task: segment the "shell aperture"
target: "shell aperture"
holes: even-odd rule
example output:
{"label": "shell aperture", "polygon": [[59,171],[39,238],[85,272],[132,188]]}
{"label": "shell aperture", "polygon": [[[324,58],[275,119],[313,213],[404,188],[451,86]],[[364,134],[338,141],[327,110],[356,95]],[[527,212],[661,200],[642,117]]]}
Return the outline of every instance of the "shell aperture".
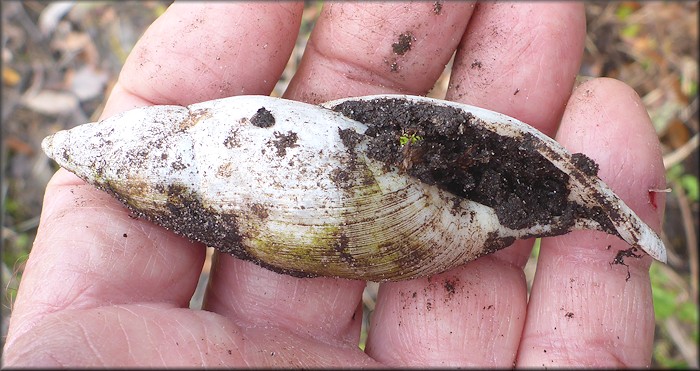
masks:
{"label": "shell aperture", "polygon": [[137,108],[96,123],[87,124],[47,137],[42,144],[45,152],[63,167],[123,202],[134,213],[191,239],[278,272],[302,277],[327,276],[376,281],[399,280],[436,274],[512,244],[515,239],[563,234],[575,229],[596,229],[618,236],[660,260],[665,260],[665,250],[659,238],[596,176],[597,165],[582,154],[570,154],[557,143],[526,124],[504,115],[467,105],[414,96],[384,95],[343,99],[318,106],[266,96],[237,96],[185,106],[156,106]]}

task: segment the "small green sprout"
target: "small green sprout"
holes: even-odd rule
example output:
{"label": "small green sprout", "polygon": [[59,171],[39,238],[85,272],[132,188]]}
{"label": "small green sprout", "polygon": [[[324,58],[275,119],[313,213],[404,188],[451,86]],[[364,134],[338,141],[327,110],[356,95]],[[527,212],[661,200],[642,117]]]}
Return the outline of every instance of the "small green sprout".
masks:
{"label": "small green sprout", "polygon": [[413,134],[407,135],[409,134],[402,134],[399,140],[402,147],[409,143],[414,144],[419,141],[423,140],[423,137]]}

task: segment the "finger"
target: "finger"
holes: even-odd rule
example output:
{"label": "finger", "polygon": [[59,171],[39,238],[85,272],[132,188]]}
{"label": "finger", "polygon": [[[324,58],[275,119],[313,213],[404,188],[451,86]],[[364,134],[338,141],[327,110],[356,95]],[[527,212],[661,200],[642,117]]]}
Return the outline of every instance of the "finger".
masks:
{"label": "finger", "polygon": [[[529,124],[550,136],[554,135],[579,69],[585,35],[585,14],[582,4],[570,2],[558,3],[479,3],[455,57],[447,99],[471,104],[506,114]],[[524,267],[529,257],[533,240],[518,241],[510,247],[496,253],[497,257]]]}
{"label": "finger", "polygon": [[210,276],[210,282],[204,301],[204,309],[225,315],[243,326],[270,327],[280,328],[309,339],[314,339],[356,350],[359,342],[362,313],[358,308],[365,283],[360,281],[326,278],[297,278],[272,272],[245,261],[240,260],[224,254],[215,255]]}
{"label": "finger", "polygon": [[[39,231],[28,262],[17,298],[10,331],[11,336],[39,321],[48,313],[64,309],[146,301],[164,301],[185,307],[195,287],[204,256],[204,249],[147,222],[133,220],[126,209],[110,196],[93,188],[65,171],[59,171],[47,188]],[[297,27],[301,5],[279,4],[254,5],[189,3],[174,5],[149,28],[128,59],[103,115],[105,117],[126,109],[145,104],[186,104],[196,100],[243,92],[269,92],[272,85],[265,80],[275,81],[286,62]],[[249,59],[243,58],[252,55],[262,58],[254,72],[261,78],[254,78]],[[217,71],[214,80],[207,80],[213,71]],[[255,36],[247,33],[252,29],[257,30]],[[278,22],[289,17],[289,22]]]}
{"label": "finger", "polygon": [[339,351],[338,347],[328,344],[323,344],[271,328],[245,328],[237,326],[222,316],[206,311],[195,311],[156,304],[133,304],[129,305],[116,305],[97,309],[63,311],[40,324],[36,329],[13,340],[12,351],[3,353],[3,366],[14,368],[40,368],[57,367],[66,368],[87,367],[91,368],[178,367],[182,368],[211,367],[242,368],[251,366],[273,368],[277,367],[324,368],[335,366],[375,368],[379,366],[356,347],[351,351]]}
{"label": "finger", "polygon": [[89,308],[110,304],[142,302],[165,302],[182,307],[187,306],[195,287],[204,258],[203,249],[155,225],[132,218],[120,203],[106,193],[100,192],[65,170],[60,170],[47,185],[39,229],[25,269],[15,304],[8,339],[39,323],[47,315],[61,310]]}
{"label": "finger", "polygon": [[[518,359],[519,366],[565,367],[573,365],[599,367],[649,367],[654,328],[654,318],[648,268],[651,262],[650,256],[624,258],[624,265],[612,264],[618,251],[630,248],[623,240],[599,232],[583,231],[559,237],[543,239],[528,309],[528,316]],[[620,82],[609,79],[598,79],[586,83],[577,88],[569,102],[558,137],[561,143],[573,152],[584,152],[600,165],[599,176],[646,222],[655,230],[659,231],[664,205],[664,197],[649,190],[665,188],[664,171],[657,136],[641,101],[632,89]]]}
{"label": "finger", "polygon": [[[120,75],[118,86],[108,102],[116,106],[117,111],[136,105],[153,104],[171,104],[186,105],[198,102],[235,95],[269,94],[281,74],[291,53],[298,31],[303,3],[264,3],[222,2],[185,3],[174,3],[163,15],[152,24],[131,52]],[[112,106],[108,106],[104,111],[113,112]]]}
{"label": "finger", "polygon": [[523,287],[511,284],[512,276],[523,275],[522,270],[515,266],[506,266],[499,260],[485,257],[445,273],[424,279],[384,284],[380,287],[375,311],[372,315],[366,351],[374,358],[389,365],[427,365],[444,367],[467,366],[512,366],[524,317],[524,305],[526,293]]}
{"label": "finger", "polygon": [[527,123],[550,136],[554,135],[579,69],[585,35],[585,15],[582,4],[571,2],[558,3],[548,2],[522,3],[488,2],[479,4],[455,57],[447,99],[472,104],[509,115]]}
{"label": "finger", "polygon": [[[379,360],[393,364],[410,365],[485,365],[510,368],[514,362],[525,317],[526,301],[526,286],[522,269],[529,255],[531,241],[518,241],[514,246],[469,263],[463,267],[430,279],[383,286],[371,323],[367,351]],[[499,111],[537,125],[551,134],[556,129],[557,121],[564,104],[572,86],[581,54],[585,21],[581,4],[479,3],[457,51],[447,98]],[[508,81],[517,82],[519,87],[528,94],[513,96],[515,88],[508,85]],[[563,66],[567,73],[557,71],[555,76],[544,77],[550,68]],[[529,104],[548,114],[543,115],[532,109]],[[415,309],[417,303],[425,303],[425,308]],[[427,311],[428,304],[437,309]],[[481,63],[470,66],[475,59]]]}
{"label": "finger", "polygon": [[[285,94],[287,98],[318,102],[345,95],[362,95],[380,91],[392,91],[425,92],[432,86],[447,62],[458,41],[469,13],[469,7],[459,3],[445,3],[440,14],[436,14],[432,3],[416,4],[391,3],[383,4],[326,3],[308,44],[300,67]],[[209,288],[206,300],[206,308],[257,326],[269,326],[274,323],[305,336],[357,348],[361,320],[360,301],[365,282],[323,278],[305,279],[290,278],[258,269],[249,263],[221,256],[212,272],[212,279],[227,284]],[[402,53],[394,53],[392,47],[402,33],[412,35],[403,45]],[[392,72],[393,62],[396,66]]]}
{"label": "finger", "polygon": [[398,2],[368,3],[341,2],[337,3],[326,3],[306,47],[302,61],[285,94],[289,98],[315,103],[342,97],[386,93],[426,94],[432,87],[451,57],[471,15],[473,4],[459,2],[411,3]]}

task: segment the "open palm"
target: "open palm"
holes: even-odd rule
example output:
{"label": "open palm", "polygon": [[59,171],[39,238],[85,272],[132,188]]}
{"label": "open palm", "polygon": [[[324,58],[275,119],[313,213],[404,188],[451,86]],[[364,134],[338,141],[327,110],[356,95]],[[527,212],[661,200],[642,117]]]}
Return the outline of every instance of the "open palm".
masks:
{"label": "open palm", "polygon": [[[216,255],[202,310],[188,309],[205,257],[204,248],[153,224],[133,218],[119,202],[62,169],[54,176],[46,191],[40,227],[21,283],[4,352],[5,366],[409,366],[644,366],[650,363],[654,325],[648,270],[651,258],[629,259],[629,267],[608,264],[625,242],[592,230],[543,240],[533,291],[528,299],[523,270],[533,241],[519,241],[510,247],[434,277],[381,285],[365,351],[358,349],[364,282],[326,278],[300,279],[277,274],[225,255]],[[393,3],[326,3],[308,44],[302,61],[284,97],[314,103],[342,97],[384,93],[426,94],[456,51],[447,99],[495,110],[525,121],[557,139],[573,152],[583,152],[601,164],[600,176],[653,228],[659,229],[664,203],[648,190],[666,188],[656,136],[640,100],[630,88],[614,80],[597,78],[571,92],[582,54],[585,29],[583,6],[575,3]],[[128,58],[102,117],[142,105],[191,103],[240,94],[270,94],[293,48],[301,17],[303,3],[194,3],[173,4],[147,31]]]}

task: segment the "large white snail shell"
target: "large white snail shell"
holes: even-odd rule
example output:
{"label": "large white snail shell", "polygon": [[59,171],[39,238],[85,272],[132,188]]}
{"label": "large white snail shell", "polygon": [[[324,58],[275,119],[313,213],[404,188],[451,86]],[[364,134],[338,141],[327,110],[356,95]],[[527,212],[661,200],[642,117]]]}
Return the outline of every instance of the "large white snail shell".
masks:
{"label": "large white snail shell", "polygon": [[[239,96],[195,104],[190,106],[152,106],[131,110],[99,122],[82,125],[47,137],[42,144],[45,152],[63,167],[119,199],[135,213],[176,232],[278,272],[308,277],[319,275],[376,281],[397,280],[436,274],[511,244],[517,238],[562,234],[574,229],[599,229],[615,235],[665,262],[665,249],[660,239],[592,172],[581,165],[581,157],[569,153],[556,142],[520,121],[491,111],[455,103],[414,96],[384,95],[337,100],[319,106],[264,96]],[[454,194],[438,184],[430,185],[400,168],[368,155],[368,126],[354,119],[346,104],[361,105],[389,99],[395,104],[426,105],[455,109],[470,117],[470,128],[518,142],[519,148],[552,163],[565,176],[569,204],[597,215],[557,216],[520,228],[511,228],[493,208]]]}

